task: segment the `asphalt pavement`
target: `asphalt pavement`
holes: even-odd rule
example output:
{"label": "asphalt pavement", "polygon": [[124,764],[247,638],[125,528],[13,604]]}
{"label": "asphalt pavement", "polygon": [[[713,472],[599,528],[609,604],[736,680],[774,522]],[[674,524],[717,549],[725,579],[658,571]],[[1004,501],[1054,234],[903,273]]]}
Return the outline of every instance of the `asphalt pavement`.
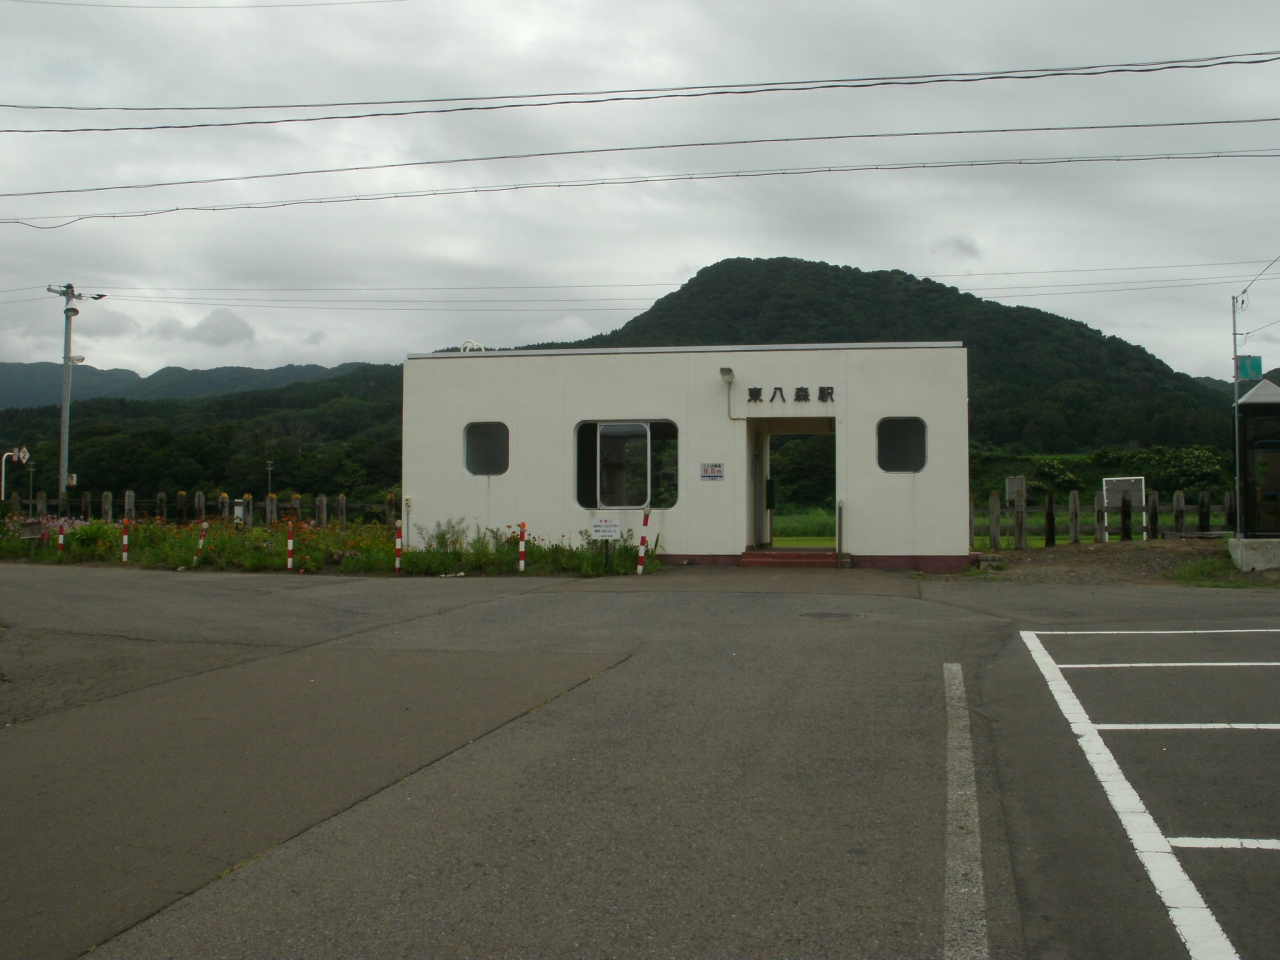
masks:
{"label": "asphalt pavement", "polygon": [[[630,579],[393,579],[131,571],[0,565],[0,716],[14,720],[0,735],[0,873],[0,957],[166,957],[349,956],[1196,957],[1122,815],[1026,637],[1036,636],[1165,840],[1277,839],[1277,731],[1264,727],[1147,729],[1151,724],[1280,723],[1273,667],[1091,667],[1094,662],[1280,662],[1280,633],[1169,633],[1280,628],[1275,594],[1168,587],[1083,587],[924,580],[872,571],[678,570]],[[1240,957],[1280,956],[1280,925],[1273,912],[1280,849],[1176,846],[1173,856]],[[1057,633],[1053,631],[1160,630],[1166,633]]]}

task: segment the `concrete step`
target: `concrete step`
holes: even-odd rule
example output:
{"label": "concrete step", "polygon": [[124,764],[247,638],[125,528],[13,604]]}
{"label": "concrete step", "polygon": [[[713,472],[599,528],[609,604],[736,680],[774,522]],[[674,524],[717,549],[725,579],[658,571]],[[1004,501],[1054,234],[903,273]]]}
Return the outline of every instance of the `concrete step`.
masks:
{"label": "concrete step", "polygon": [[740,566],[747,567],[835,568],[839,567],[836,551],[811,550],[787,551],[783,550],[748,550],[741,555]]}

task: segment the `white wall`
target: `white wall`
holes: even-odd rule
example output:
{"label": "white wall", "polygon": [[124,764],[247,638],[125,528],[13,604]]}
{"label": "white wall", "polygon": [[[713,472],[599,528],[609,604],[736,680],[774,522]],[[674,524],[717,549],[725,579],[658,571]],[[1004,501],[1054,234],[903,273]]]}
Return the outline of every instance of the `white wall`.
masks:
{"label": "white wall", "polygon": [[[651,513],[650,537],[660,534],[663,552],[682,554],[739,554],[750,542],[750,488],[746,419],[761,417],[834,417],[837,423],[837,498],[845,503],[844,550],[857,555],[963,555],[967,553],[968,463],[966,351],[959,345],[743,348],[610,352],[494,352],[410,357],[404,368],[403,493],[412,500],[411,524],[430,530],[437,521],[465,517],[469,524],[503,528],[527,521],[531,535],[575,539],[593,515],[616,516],[639,533],[641,510],[584,510],[576,502],[575,435],[582,421],[671,420],[679,427],[679,497],[675,507]],[[886,474],[876,463],[876,423],[886,416],[918,416],[928,424],[928,463],[919,474]],[[502,421],[511,429],[510,470],[500,477],[471,476],[464,467],[463,432],[468,422]],[[701,463],[725,463],[724,481],[699,480]],[[809,386],[812,399],[806,404],[793,400],[796,386]],[[818,403],[820,386],[835,387],[835,402]],[[748,387],[762,387],[763,403],[748,403]],[[720,379],[721,366],[736,371],[731,389]],[[775,386],[784,387],[786,403],[769,399]],[[422,546],[419,534],[411,530],[410,543]]]}

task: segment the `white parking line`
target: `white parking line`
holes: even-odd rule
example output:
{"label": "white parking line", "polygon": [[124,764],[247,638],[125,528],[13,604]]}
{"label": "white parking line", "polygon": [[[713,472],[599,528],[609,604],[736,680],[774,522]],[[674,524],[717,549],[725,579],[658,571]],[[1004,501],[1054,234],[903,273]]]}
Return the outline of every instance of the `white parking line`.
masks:
{"label": "white parking line", "polygon": [[1117,723],[1101,723],[1094,725],[1095,729],[1112,731],[1117,730],[1280,730],[1280,723]]}
{"label": "white parking line", "polygon": [[1280,661],[1268,661],[1266,662],[1142,662],[1120,663],[1058,663],[1059,668],[1064,670],[1069,669],[1139,668],[1206,667],[1280,667]]}
{"label": "white parking line", "polygon": [[978,805],[969,712],[961,664],[945,663],[943,667],[947,723],[947,809],[945,855],[944,928],[944,960],[987,960],[989,953]]}
{"label": "white parking line", "polygon": [[1079,740],[1082,749],[1168,912],[1177,932],[1184,942],[1192,960],[1238,960],[1238,955],[1174,853],[1170,844],[1127,779],[1056,663],[1046,650],[1035,632],[1022,630],[1021,636],[1047,683],[1061,711]]}
{"label": "white parking line", "polygon": [[1170,635],[1268,633],[1280,632],[1280,628],[1241,628],[1235,629],[1164,630],[1095,630],[1073,631],[1035,631],[1039,635],[1043,636],[1054,635]]}
{"label": "white parking line", "polygon": [[1280,850],[1280,840],[1272,839],[1215,838],[1193,837],[1167,838],[1172,847],[1228,849],[1255,849]]}

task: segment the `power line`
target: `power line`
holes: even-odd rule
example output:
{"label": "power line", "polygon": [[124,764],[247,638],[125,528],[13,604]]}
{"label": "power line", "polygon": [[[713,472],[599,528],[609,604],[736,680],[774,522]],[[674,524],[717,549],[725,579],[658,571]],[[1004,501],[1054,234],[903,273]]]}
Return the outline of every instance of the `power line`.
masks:
{"label": "power line", "polygon": [[[1280,158],[1280,147],[1239,150],[1002,159],[861,164],[625,176],[453,187],[422,190],[218,204],[179,206],[142,210],[60,215],[41,215],[0,219],[0,224],[19,225],[42,230],[59,229],[80,221],[104,219],[135,219],[180,212],[224,212],[236,210],[254,210],[360,202],[511,192],[535,189],[554,189],[734,179],[752,179],[837,173],[881,171],[886,172],[925,169],[935,170],[1008,166],[1045,166],[1075,164],[1122,163],[1168,160],[1239,159],[1263,159]],[[63,220],[58,224],[42,225],[34,221]]]}
{"label": "power line", "polygon": [[964,136],[971,135],[1075,132],[1211,127],[1279,123],[1280,117],[1238,119],[987,128],[845,134],[682,142],[678,143],[531,152],[340,167],[129,184],[0,193],[0,198],[64,195],[227,183],[317,175],[376,171],[469,163],[663,151],[667,150],[864,140]]}
{"label": "power line", "polygon": [[0,108],[31,110],[115,111],[144,112],[211,111],[219,112],[284,109],[330,109],[344,106],[434,104],[410,110],[392,110],[313,117],[291,117],[193,123],[66,128],[22,128],[0,129],[0,133],[83,133],[156,131],[221,128],[503,110],[523,108],[731,96],[746,96],[767,93],[795,93],[828,90],[982,82],[997,80],[1034,80],[1061,77],[1091,77],[1121,74],[1141,74],[1180,70],[1197,70],[1236,65],[1263,65],[1280,61],[1280,50],[1255,53],[1137,63],[889,77],[789,81],[747,84],[727,84],[554,94],[519,94],[496,97],[475,97],[323,104],[161,107],[82,107],[50,105],[0,104]]}
{"label": "power line", "polygon": [[1120,272],[1146,270],[1184,269],[1223,266],[1237,266],[1254,265],[1266,262],[1260,260],[1183,264],[1135,266],[1135,267],[1077,268],[1047,270],[991,272],[975,272],[959,274],[928,274],[931,279],[1032,275],[1069,274],[1105,272]]}
{"label": "power line", "polygon": [[836,84],[885,84],[971,82],[995,79],[1039,79],[1041,74],[1048,76],[1084,74],[1094,71],[1197,68],[1232,64],[1239,60],[1252,62],[1253,58],[1271,58],[1257,62],[1270,62],[1280,56],[1280,49],[1193,58],[1068,67],[1028,68],[1003,70],[800,80],[777,80],[753,82],[588,90],[459,97],[244,105],[114,106],[0,104],[0,108],[46,111],[107,112],[219,112],[294,109],[325,109],[370,106],[390,106],[495,102],[554,98],[734,91],[752,92],[757,88],[806,87]]}

